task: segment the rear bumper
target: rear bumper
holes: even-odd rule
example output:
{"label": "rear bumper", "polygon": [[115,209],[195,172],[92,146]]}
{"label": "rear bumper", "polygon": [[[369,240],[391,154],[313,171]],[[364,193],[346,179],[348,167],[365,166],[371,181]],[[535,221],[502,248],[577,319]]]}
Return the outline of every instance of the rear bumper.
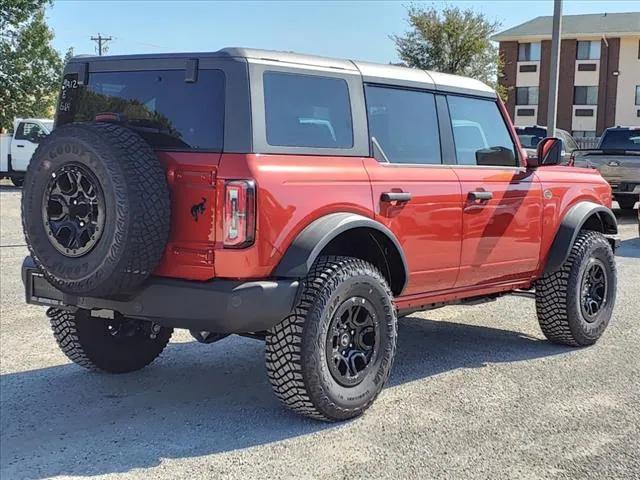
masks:
{"label": "rear bumper", "polygon": [[244,282],[240,281],[220,280],[201,282],[152,277],[134,294],[125,298],[101,298],[70,295],[57,290],[47,282],[30,257],[26,257],[23,263],[22,274],[27,303],[72,310],[79,309],[104,309],[118,312],[126,316],[150,320],[165,326],[218,333],[244,333],[268,330],[287,316],[293,307],[297,294],[299,282],[295,280],[272,280]]}

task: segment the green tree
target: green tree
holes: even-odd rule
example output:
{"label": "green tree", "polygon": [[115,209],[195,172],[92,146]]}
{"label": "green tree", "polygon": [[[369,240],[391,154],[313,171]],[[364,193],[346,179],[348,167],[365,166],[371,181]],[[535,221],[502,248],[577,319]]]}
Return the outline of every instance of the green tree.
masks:
{"label": "green tree", "polygon": [[48,0],[0,0],[0,129],[11,129],[14,117],[46,117],[52,115],[59,83],[62,61],[59,54],[51,45],[53,33],[46,24],[43,10]]}
{"label": "green tree", "polygon": [[439,10],[434,6],[424,8],[409,6],[407,10],[410,29],[402,36],[392,36],[398,53],[405,65],[422,69],[467,76],[480,80],[496,88],[500,61],[498,50],[490,41],[490,36],[496,32],[501,25],[497,22],[489,20],[486,16],[471,9],[462,9],[451,5]]}

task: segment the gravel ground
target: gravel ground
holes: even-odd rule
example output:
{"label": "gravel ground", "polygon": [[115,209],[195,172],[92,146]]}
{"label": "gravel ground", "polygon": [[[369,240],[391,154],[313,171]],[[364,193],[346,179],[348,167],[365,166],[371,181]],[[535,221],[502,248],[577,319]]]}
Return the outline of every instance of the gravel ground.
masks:
{"label": "gravel ground", "polygon": [[390,383],[370,410],[360,419],[337,425],[308,421],[283,410],[272,395],[263,363],[263,344],[253,340],[233,336],[213,345],[200,345],[180,331],[158,361],[140,372],[118,376],[89,373],[68,362],[56,346],[42,308],[25,305],[19,269],[26,251],[20,225],[19,191],[3,182],[0,188],[0,290],[0,381],[1,423],[0,474],[2,479],[94,476],[140,478],[398,478],[640,478],[640,300],[640,240],[634,215],[620,216],[623,244],[618,253],[619,289],[613,323],[596,347],[572,350],[547,343],[538,328],[532,300],[510,296],[482,306],[444,308],[400,320],[398,353]]}

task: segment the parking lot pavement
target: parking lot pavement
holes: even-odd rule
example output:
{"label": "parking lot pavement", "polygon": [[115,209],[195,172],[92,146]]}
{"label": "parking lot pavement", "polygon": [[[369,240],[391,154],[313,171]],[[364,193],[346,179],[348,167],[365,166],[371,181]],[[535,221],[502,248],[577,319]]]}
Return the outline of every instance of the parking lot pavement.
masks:
{"label": "parking lot pavement", "polygon": [[573,349],[548,344],[538,329],[532,300],[512,296],[475,307],[449,307],[400,320],[398,353],[390,382],[372,408],[360,419],[337,425],[306,420],[282,410],[271,392],[264,367],[262,342],[232,336],[214,345],[200,345],[180,331],[159,360],[140,372],[116,376],[89,373],[68,362],[55,344],[42,308],[24,305],[19,266],[26,252],[20,226],[19,191],[3,183],[0,187],[0,429],[0,475],[1,479],[93,476],[141,478],[418,478],[640,478],[640,241],[634,216],[620,216],[622,244],[617,256],[619,275],[618,297],[612,324],[596,347]]}

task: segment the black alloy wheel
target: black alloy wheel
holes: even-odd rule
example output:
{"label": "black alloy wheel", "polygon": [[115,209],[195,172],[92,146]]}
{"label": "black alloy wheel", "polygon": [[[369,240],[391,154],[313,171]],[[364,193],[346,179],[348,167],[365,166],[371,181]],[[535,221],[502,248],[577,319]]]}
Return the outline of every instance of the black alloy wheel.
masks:
{"label": "black alloy wheel", "polygon": [[66,257],[80,257],[92,250],[99,240],[104,228],[105,218],[105,205],[103,192],[94,174],[83,165],[72,163],[63,166],[51,174],[42,203],[42,215],[48,237],[54,247]]}
{"label": "black alloy wheel", "polygon": [[590,323],[594,322],[602,309],[606,303],[608,284],[608,280],[605,266],[601,260],[592,257],[589,261],[589,265],[585,268],[581,284],[581,307],[585,320]]}
{"label": "black alloy wheel", "polygon": [[331,374],[338,383],[346,387],[354,386],[360,383],[367,374],[376,357],[380,334],[375,309],[369,301],[361,297],[351,297],[342,303],[334,315],[330,326],[326,344],[326,356]]}

